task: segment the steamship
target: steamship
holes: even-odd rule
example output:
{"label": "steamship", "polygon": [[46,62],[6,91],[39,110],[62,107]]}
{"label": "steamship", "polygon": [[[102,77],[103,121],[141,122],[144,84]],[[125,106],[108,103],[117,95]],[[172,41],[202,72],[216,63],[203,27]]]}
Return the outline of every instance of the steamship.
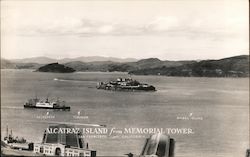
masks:
{"label": "steamship", "polygon": [[24,104],[24,108],[30,108],[47,109],[52,109],[63,110],[68,111],[70,110],[70,106],[66,106],[65,103],[65,101],[61,101],[58,99],[55,101],[49,101],[48,98],[44,101],[41,100],[37,98],[32,98],[34,99],[30,99]]}

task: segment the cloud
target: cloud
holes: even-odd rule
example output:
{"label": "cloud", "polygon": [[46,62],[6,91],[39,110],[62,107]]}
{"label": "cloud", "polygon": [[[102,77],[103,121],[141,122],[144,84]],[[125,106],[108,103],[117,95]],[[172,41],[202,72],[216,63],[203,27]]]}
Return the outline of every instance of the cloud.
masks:
{"label": "cloud", "polygon": [[235,19],[230,18],[222,21],[217,19],[201,18],[179,19],[173,16],[160,16],[154,18],[147,22],[138,25],[132,23],[126,24],[122,23],[110,22],[97,21],[84,18],[80,19],[68,18],[64,18],[56,20],[42,20],[38,23],[31,22],[23,22],[23,24],[15,28],[15,33],[22,36],[36,36],[47,35],[51,36],[66,35],[75,35],[83,37],[86,36],[99,36],[108,35],[115,36],[138,35],[159,35],[178,36],[187,37],[192,39],[203,38],[210,38],[214,40],[219,40],[228,37],[238,36],[247,31],[241,31],[246,28],[245,24],[247,20],[243,18]]}
{"label": "cloud", "polygon": [[144,27],[148,30],[155,31],[167,31],[173,28],[179,27],[180,25],[180,24],[177,18],[173,17],[158,17],[151,22]]}
{"label": "cloud", "polygon": [[98,31],[98,33],[106,34],[112,32],[113,30],[113,26],[111,25],[104,25],[100,27],[99,27],[97,31]]}

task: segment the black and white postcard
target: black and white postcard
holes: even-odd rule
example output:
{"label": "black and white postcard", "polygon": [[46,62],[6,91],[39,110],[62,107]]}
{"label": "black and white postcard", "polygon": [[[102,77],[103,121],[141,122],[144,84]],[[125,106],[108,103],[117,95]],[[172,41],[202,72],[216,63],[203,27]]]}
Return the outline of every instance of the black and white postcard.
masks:
{"label": "black and white postcard", "polygon": [[71,156],[94,157],[250,157],[249,134],[249,0],[116,0],[2,0],[1,5],[1,156]]}

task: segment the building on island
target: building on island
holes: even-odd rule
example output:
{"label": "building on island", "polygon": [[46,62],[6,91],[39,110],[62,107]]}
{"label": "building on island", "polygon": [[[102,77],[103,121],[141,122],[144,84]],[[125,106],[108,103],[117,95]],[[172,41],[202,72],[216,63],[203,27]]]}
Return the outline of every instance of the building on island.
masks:
{"label": "building on island", "polygon": [[[85,143],[83,139],[82,140],[82,136],[81,132],[76,133],[68,132],[51,132],[53,133],[48,132],[48,130],[45,130],[43,137],[42,143],[35,143],[34,146],[34,151],[35,153],[49,156],[73,156],[92,157],[96,157],[96,151],[88,149],[88,143]],[[51,127],[50,125],[48,129],[56,130],[63,129],[71,129],[74,127],[63,124],[52,126]]]}

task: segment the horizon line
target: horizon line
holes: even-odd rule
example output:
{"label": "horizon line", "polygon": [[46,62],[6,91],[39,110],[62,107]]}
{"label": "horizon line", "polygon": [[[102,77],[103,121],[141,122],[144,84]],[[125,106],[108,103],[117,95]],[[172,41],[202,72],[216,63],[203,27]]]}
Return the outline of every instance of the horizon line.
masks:
{"label": "horizon line", "polygon": [[[163,59],[159,57],[155,56],[155,57],[142,58],[126,57],[120,57],[104,56],[100,56],[95,55],[91,56],[86,56],[70,57],[56,58],[45,56],[36,56],[20,58],[10,58],[2,57],[1,55],[1,61],[2,59],[9,60],[21,60],[25,59],[40,58],[46,58],[61,61],[59,60],[70,59],[74,59],[84,57],[95,57],[112,58],[121,59],[125,60],[126,59],[133,59],[138,61],[141,60],[153,58],[158,59],[162,61],[167,61],[165,60],[174,61],[182,61],[187,60],[185,59]],[[247,55],[249,56],[250,54],[249,53],[247,54],[241,54],[230,56],[226,56],[222,58],[221,57],[219,58],[214,58],[198,59],[200,58],[196,59],[187,59],[188,60],[212,60],[228,58],[238,56],[242,56]]]}

